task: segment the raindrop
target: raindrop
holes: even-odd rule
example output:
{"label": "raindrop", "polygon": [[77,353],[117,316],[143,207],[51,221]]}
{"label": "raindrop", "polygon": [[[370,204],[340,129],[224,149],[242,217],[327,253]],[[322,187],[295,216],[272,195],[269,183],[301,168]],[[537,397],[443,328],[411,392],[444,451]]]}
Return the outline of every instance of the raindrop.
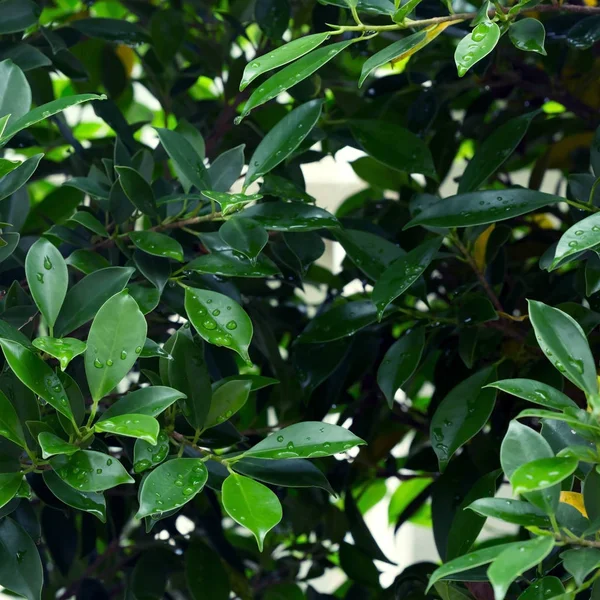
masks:
{"label": "raindrop", "polygon": [[226,328],[229,330],[234,330],[237,328],[237,324],[234,320],[230,321],[226,324]]}
{"label": "raindrop", "polygon": [[103,368],[104,365],[103,364],[97,357],[94,361],[94,367],[98,368],[99,369]]}
{"label": "raindrop", "polygon": [[113,365],[113,361],[110,359],[108,359],[106,363],[108,367],[109,367]]}
{"label": "raindrop", "polygon": [[135,352],[136,354],[140,354],[142,350],[142,347],[141,346],[137,346],[135,349]]}
{"label": "raindrop", "polygon": [[120,356],[121,360],[125,360],[127,357],[127,353],[124,349],[122,352],[121,350]]}
{"label": "raindrop", "polygon": [[44,268],[47,270],[51,270],[52,268],[52,263],[48,256],[45,256],[43,264],[44,264]]}

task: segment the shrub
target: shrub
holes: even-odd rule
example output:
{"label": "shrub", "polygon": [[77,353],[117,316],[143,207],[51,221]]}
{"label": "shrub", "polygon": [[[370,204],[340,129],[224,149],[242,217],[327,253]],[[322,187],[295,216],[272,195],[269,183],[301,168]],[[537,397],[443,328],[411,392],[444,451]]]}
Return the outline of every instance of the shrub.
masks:
{"label": "shrub", "polygon": [[[598,62],[600,11],[593,0],[578,4],[485,1],[478,6],[457,2],[366,0],[149,1],[5,0],[0,1],[0,290],[0,343],[4,360],[0,381],[0,585],[25,598],[101,598],[320,599],[562,600],[600,598],[600,397],[595,359],[600,321],[600,162]],[[402,557],[383,554],[362,516],[381,501],[389,504],[389,523],[397,529],[409,521],[432,528],[442,565],[419,563],[404,569],[393,582],[379,580],[381,562],[396,564]],[[350,165],[365,187],[330,213],[308,192],[302,168],[347,147],[363,151]],[[317,592],[312,581],[339,566],[347,579],[332,596]],[[346,251],[339,273],[321,259],[328,243]],[[488,517],[510,524],[487,542],[479,536]]]}

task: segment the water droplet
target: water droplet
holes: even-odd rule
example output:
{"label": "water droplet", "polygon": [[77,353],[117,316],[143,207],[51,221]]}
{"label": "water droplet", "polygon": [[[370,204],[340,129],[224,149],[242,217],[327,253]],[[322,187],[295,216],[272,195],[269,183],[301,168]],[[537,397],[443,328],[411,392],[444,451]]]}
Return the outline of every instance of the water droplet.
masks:
{"label": "water droplet", "polygon": [[101,369],[104,366],[102,362],[97,358],[94,361],[94,367]]}
{"label": "water droplet", "polygon": [[101,468],[97,468],[99,469],[96,469],[96,473],[100,475],[101,473],[102,475],[103,470]]}
{"label": "water droplet", "polygon": [[52,268],[52,263],[48,256],[45,256],[43,264],[45,269],[47,270],[51,270]]}
{"label": "water droplet", "polygon": [[194,492],[194,490],[190,487],[188,487],[184,489],[182,493],[183,493],[184,496],[189,496],[193,494]]}
{"label": "water droplet", "polygon": [[202,322],[202,325],[205,329],[212,330],[216,329],[217,326],[214,320],[210,319],[211,320],[207,319]]}
{"label": "water droplet", "polygon": [[113,365],[113,361],[110,359],[108,359],[106,363],[108,367],[109,367]]}
{"label": "water droplet", "polygon": [[237,324],[234,320],[230,321],[226,324],[226,328],[229,330],[234,330],[237,328]]}
{"label": "water droplet", "polygon": [[135,349],[135,352],[136,354],[140,354],[142,350],[142,347],[141,346],[137,346]]}
{"label": "water droplet", "polygon": [[120,354],[120,356],[121,360],[125,360],[127,357],[127,353],[124,349]]}
{"label": "water droplet", "polygon": [[109,458],[106,463],[108,465],[106,466],[111,466],[113,462],[112,459]]}
{"label": "water droplet", "polygon": [[215,316],[219,316],[220,314],[220,310],[218,309],[216,309],[212,311],[212,315]]}

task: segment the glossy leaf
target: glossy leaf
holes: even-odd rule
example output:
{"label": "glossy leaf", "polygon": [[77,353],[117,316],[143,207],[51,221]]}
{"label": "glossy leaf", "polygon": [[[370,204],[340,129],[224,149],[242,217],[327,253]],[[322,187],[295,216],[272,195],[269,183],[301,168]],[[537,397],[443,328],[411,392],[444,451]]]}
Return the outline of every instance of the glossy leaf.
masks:
{"label": "glossy leaf", "polygon": [[69,220],[82,226],[94,233],[102,237],[109,237],[109,234],[104,226],[97,218],[87,211],[80,210],[71,216]]}
{"label": "glossy leaf", "polygon": [[97,18],[88,18],[78,19],[73,25],[76,29],[85,35],[92,37],[99,38],[111,42],[135,46],[145,42],[149,41],[149,36],[139,25],[122,19],[104,18]]}
{"label": "glossy leaf", "polygon": [[543,24],[535,18],[523,18],[511,24],[509,31],[509,36],[511,41],[516,48],[523,51],[534,52],[544,56],[547,54],[544,46],[546,32]]}
{"label": "glossy leaf", "polygon": [[66,483],[53,471],[44,471],[43,476],[44,482],[49,489],[59,500],[75,509],[90,513],[99,519],[102,523],[106,523],[106,502],[103,495],[97,492],[83,492],[70,486]]}
{"label": "glossy leaf", "polygon": [[53,457],[50,461],[52,467],[62,481],[79,491],[86,492],[99,492],[123,484],[130,484],[134,482],[120,462],[106,454],[100,452],[87,450],[81,450],[70,456],[61,455]]}
{"label": "glossy leaf", "polygon": [[271,171],[293,153],[309,134],[320,118],[323,104],[321,100],[312,100],[291,111],[272,128],[262,140],[251,157],[244,184],[244,190],[258,178]]}
{"label": "glossy leaf", "polygon": [[23,479],[23,473],[0,473],[0,507],[3,507],[15,497]]}
{"label": "glossy leaf", "polygon": [[147,331],[146,321],[135,300],[126,291],[116,294],[104,303],[96,315],[89,332],[85,357],[85,370],[88,383],[93,400],[97,401],[110,392],[127,374],[137,359],[145,342]]}
{"label": "glossy leaf", "polygon": [[504,600],[506,594],[511,583],[526,571],[541,562],[553,549],[555,542],[554,538],[550,536],[542,536],[525,542],[519,542],[515,548],[508,548],[498,556],[490,566],[487,573],[494,590],[495,598],[499,600]]}
{"label": "glossy leaf", "polygon": [[250,362],[248,351],[253,333],[252,323],[248,316],[241,306],[228,297],[218,293],[186,286],[185,295],[185,307],[188,318],[201,337],[208,342],[215,345],[230,348],[239,354],[246,362]]}
{"label": "glossy leaf", "polygon": [[245,68],[239,89],[242,91],[255,79],[264,73],[289,63],[303,56],[316,48],[329,38],[330,34],[326,32],[301,37],[249,62]]}
{"label": "glossy leaf", "polygon": [[493,387],[505,392],[532,402],[552,409],[561,410],[570,407],[577,408],[577,404],[567,396],[558,390],[544,383],[535,381],[528,379],[507,379],[488,384],[488,387]]}
{"label": "glossy leaf", "polygon": [[328,212],[318,207],[299,202],[265,202],[244,210],[241,216],[254,220],[268,230],[290,232],[301,232],[312,231],[324,228],[339,228],[339,223],[335,217]]}
{"label": "glossy leaf", "polygon": [[546,576],[533,583],[519,596],[518,600],[544,600],[548,598],[556,600],[569,600],[571,599],[562,597],[564,590],[562,582],[556,577],[550,576]]}
{"label": "glossy leaf", "polygon": [[248,203],[262,199],[262,194],[240,194],[203,190],[202,195],[218,203],[224,216],[232,214],[242,209]]}
{"label": "glossy leaf", "polygon": [[379,386],[386,398],[389,406],[393,407],[395,394],[413,374],[419,364],[425,343],[424,328],[417,328],[404,335],[388,349],[380,365],[377,374],[377,381]]}
{"label": "glossy leaf", "polygon": [[155,197],[152,188],[140,174],[132,168],[124,166],[117,166],[115,169],[119,176],[119,181],[123,191],[132,204],[141,212],[146,215],[153,217],[158,217]]}
{"label": "glossy leaf", "polygon": [[244,154],[245,144],[241,144],[219,155],[211,165],[208,171],[212,189],[218,193],[228,192],[240,176],[242,172],[245,162]]}
{"label": "glossy leaf", "polygon": [[251,219],[239,216],[230,219],[221,226],[219,233],[222,239],[233,248],[244,255],[254,263],[257,257],[266,245],[269,238],[268,234],[265,229],[256,222]]}
{"label": "glossy leaf", "polygon": [[496,518],[511,523],[526,527],[550,527],[550,519],[545,513],[535,506],[527,502],[512,499],[498,498],[481,498],[470,504],[468,508],[483,516]]}
{"label": "glossy leaf", "polygon": [[363,440],[345,428],[317,421],[307,421],[289,426],[269,436],[245,452],[243,456],[267,459],[302,458],[314,458],[328,456],[348,450],[356,446],[366,444]]}
{"label": "glossy leaf", "polygon": [[598,395],[595,363],[585,335],[578,323],[571,317],[562,311],[537,301],[529,300],[529,316],[534,329],[537,340],[542,350],[550,362],[566,377],[589,395]]}
{"label": "glossy leaf", "polygon": [[244,106],[242,116],[235,122],[239,123],[250,111],[276,97],[281,93],[294,86],[310,76],[354,42],[355,40],[351,39],[332,44],[312,51],[285,67],[262,84],[254,91]]}
{"label": "glossy leaf", "polygon": [[282,520],[282,508],[277,496],[267,487],[247,477],[233,473],[224,481],[222,489],[222,502],[227,513],[235,521],[252,532],[257,540],[258,548],[262,552],[265,538],[268,532]]}
{"label": "glossy leaf", "polygon": [[420,245],[395,261],[385,270],[374,286],[372,296],[372,301],[376,305],[379,320],[381,320],[388,305],[412,286],[427,268],[439,250],[442,240],[438,237]]}
{"label": "glossy leaf", "polygon": [[10,60],[2,60],[0,64],[0,116],[10,115],[5,127],[5,132],[7,126],[25,115],[30,109],[32,98],[31,90],[26,78],[21,69]]}
{"label": "glossy leaf", "polygon": [[174,239],[164,234],[152,231],[136,231],[129,234],[131,241],[141,250],[151,255],[170,258],[183,263],[183,250],[180,244]]}
{"label": "glossy leaf", "polygon": [[463,77],[468,70],[494,50],[500,38],[501,32],[499,27],[496,23],[489,21],[483,21],[476,26],[471,33],[467,34],[460,42],[457,47],[455,53],[455,61],[459,77]]}
{"label": "glossy leaf", "polygon": [[55,325],[55,335],[63,336],[73,331],[93,318],[104,303],[110,298],[124,289],[135,270],[129,267],[109,267],[104,269],[100,269],[91,273],[76,284],[67,292],[62,308]]}
{"label": "glossy leaf", "polygon": [[25,437],[19,417],[13,405],[9,400],[4,393],[0,391],[0,435],[25,449],[26,445]]}
{"label": "glossy leaf", "polygon": [[162,386],[149,386],[129,393],[118,400],[107,409],[99,418],[99,422],[119,416],[131,414],[138,414],[156,417],[178,400],[185,398],[185,394],[173,388]]}
{"label": "glossy leaf", "polygon": [[139,499],[140,505],[136,518],[140,519],[150,515],[160,514],[180,507],[192,500],[195,495],[202,490],[207,480],[208,475],[205,465],[200,459],[190,458],[178,458],[165,462],[157,467],[144,479],[139,492]]}
{"label": "glossy leaf", "polygon": [[550,270],[556,269],[566,258],[576,255],[585,250],[592,248],[600,243],[600,215],[596,214],[592,215],[576,223],[563,234],[557,244]]}
{"label": "glossy leaf", "polygon": [[38,436],[38,442],[42,451],[43,458],[46,459],[52,456],[62,454],[67,455],[71,455],[80,450],[80,448],[64,441],[63,439],[50,432],[41,432]]}
{"label": "glossy leaf", "polygon": [[596,15],[583,18],[570,28],[567,33],[567,43],[572,47],[579,50],[585,50],[592,47],[600,38],[600,16]]}
{"label": "glossy leaf", "polygon": [[156,444],[152,444],[142,439],[137,440],[134,447],[134,454],[133,467],[135,473],[141,473],[156,466],[165,460],[169,453],[170,445],[168,435],[164,431],[159,433]]}
{"label": "glossy leaf", "polygon": [[428,206],[406,225],[405,230],[418,225],[436,227],[468,227],[492,223],[516,217],[561,201],[560,197],[532,190],[515,188],[504,190],[491,190],[462,194],[438,201]]}
{"label": "glossy leaf", "polygon": [[64,371],[73,358],[83,353],[86,349],[86,344],[80,340],[72,338],[39,337],[32,341],[35,347],[58,360],[62,371]]}
{"label": "glossy leaf", "polygon": [[244,406],[248,399],[252,385],[251,381],[239,380],[232,380],[222,385],[213,392],[209,410],[204,425],[205,428],[209,428],[219,424],[229,419],[235,414]]}
{"label": "glossy leaf", "polygon": [[7,362],[15,374],[26,386],[67,418],[73,421],[73,415],[66,393],[60,380],[56,374],[39,356],[20,344],[0,337],[0,344]]}
{"label": "glossy leaf", "polygon": [[433,448],[438,458],[441,472],[445,469],[450,459],[460,447],[474,436],[484,427],[494,407],[496,396],[495,391],[484,387],[487,382],[496,375],[493,369],[489,367],[476,373],[454,387],[442,401],[433,415],[431,422],[431,436],[433,443]]}
{"label": "glossy leaf", "polygon": [[566,551],[561,554],[563,561],[564,568],[573,576],[577,585],[581,586],[588,575],[593,571],[600,567],[600,550],[593,548],[582,548],[578,549],[571,549]]}
{"label": "glossy leaf", "polygon": [[525,463],[516,469],[513,473],[510,478],[515,494],[521,494],[547,488],[559,483],[568,477],[577,469],[578,463],[578,459],[571,457],[555,457],[553,458],[544,458]]}
{"label": "glossy leaf", "polygon": [[95,431],[141,439],[151,444],[156,445],[160,429],[158,421],[151,416],[143,414],[128,414],[105,418],[94,426]]}
{"label": "glossy leaf", "polygon": [[259,256],[257,260],[253,263],[241,253],[236,250],[223,250],[225,251],[213,252],[199,256],[191,262],[186,265],[184,270],[226,277],[242,277],[257,278],[272,277],[280,273],[278,267],[269,258],[264,255]]}
{"label": "glossy leaf", "polygon": [[36,170],[43,156],[42,154],[37,154],[26,160],[22,164],[0,179],[0,201],[10,196],[26,184]]}
{"label": "glossy leaf", "polygon": [[511,155],[520,143],[527,132],[531,122],[539,111],[534,111],[514,118],[503,124],[484,140],[469,163],[460,180],[458,193],[463,194],[477,190],[490,176],[494,174]]}

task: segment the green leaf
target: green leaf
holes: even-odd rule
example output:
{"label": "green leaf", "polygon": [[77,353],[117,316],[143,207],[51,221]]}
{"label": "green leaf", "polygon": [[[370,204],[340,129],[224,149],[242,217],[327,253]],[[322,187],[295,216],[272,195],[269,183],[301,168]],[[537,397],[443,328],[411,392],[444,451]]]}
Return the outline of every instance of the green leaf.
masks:
{"label": "green leaf", "polygon": [[254,8],[255,21],[265,35],[270,38],[275,39],[280,39],[283,35],[288,27],[289,22],[291,18],[291,8],[288,0],[256,0]]}
{"label": "green leaf", "polygon": [[0,177],[3,177],[15,169],[22,164],[22,161],[13,161],[5,159],[0,159]]}
{"label": "green leaf", "polygon": [[592,248],[600,243],[600,213],[595,213],[586,218],[579,221],[565,232],[559,240],[554,253],[554,258],[550,266],[550,270],[554,270],[567,258],[580,253],[585,250]]}
{"label": "green leaf", "polygon": [[239,90],[243,91],[251,82],[264,73],[294,61],[310,52],[319,46],[325,41],[330,38],[330,33],[326,32],[302,37],[292,41],[264,55],[254,59],[245,67]]}
{"label": "green leaf", "polygon": [[215,201],[220,205],[223,216],[232,214],[240,210],[245,204],[262,199],[262,194],[252,194],[248,195],[239,193],[240,194],[235,194],[207,190],[203,190],[201,193],[205,197]]}
{"label": "green leaf", "polygon": [[379,386],[386,398],[390,409],[393,407],[395,394],[413,374],[419,364],[425,343],[424,328],[416,328],[403,336],[391,346],[384,356],[377,373],[377,381]]}
{"label": "green leaf", "polygon": [[275,486],[292,487],[317,487],[325,490],[334,496],[336,495],[324,474],[310,461],[302,459],[267,460],[247,458],[232,463],[232,468],[241,474]]}
{"label": "green leaf", "polygon": [[595,15],[584,18],[580,20],[572,27],[567,31],[567,42],[569,46],[579,50],[585,50],[591,48],[600,38],[600,15]]}
{"label": "green leaf", "polygon": [[185,552],[185,573],[187,588],[193,600],[229,600],[231,588],[228,575],[220,557],[199,538],[193,537]]}
{"label": "green leaf", "polygon": [[224,482],[222,488],[222,501],[227,514],[240,525],[250,530],[255,536],[259,550],[262,552],[266,535],[272,529],[282,520],[282,507],[276,495],[268,488],[262,484],[243,476],[233,473]]}
{"label": "green leaf", "polygon": [[119,181],[124,192],[133,205],[144,214],[153,217],[158,217],[154,193],[149,183],[136,171],[132,168],[118,165],[115,169],[119,176]]}
{"label": "green leaf", "polygon": [[[0,474],[0,507],[4,506],[14,498],[21,485],[23,478],[23,474],[19,472],[17,473],[4,473]],[[2,583],[0,580],[0,586]]]}
{"label": "green leaf", "polygon": [[38,436],[38,442],[42,451],[42,455],[44,459],[50,458],[52,456],[62,454],[67,455],[71,455],[80,450],[80,448],[64,441],[63,439],[50,432],[41,432]]}
{"label": "green leaf", "polygon": [[62,308],[55,325],[55,335],[63,336],[73,331],[91,320],[106,301],[123,290],[135,270],[129,267],[110,267],[97,270],[85,277],[70,289],[67,293]]}
{"label": "green leaf", "polygon": [[436,227],[468,227],[492,223],[516,217],[531,212],[548,205],[563,201],[562,198],[533,190],[515,188],[504,190],[490,190],[457,195],[435,202],[427,207],[410,221],[403,229],[408,229],[418,225]]}
{"label": "green leaf", "polygon": [[3,233],[2,238],[6,243],[6,245],[0,248],[0,263],[6,260],[11,256],[17,248],[20,240],[20,233],[10,233]]}
{"label": "green leaf", "polygon": [[44,471],[43,474],[44,483],[57,498],[67,505],[79,510],[90,513],[99,519],[102,523],[106,523],[106,502],[102,493],[92,492],[83,492],[68,485],[53,471]]}
{"label": "green leaf", "polygon": [[67,399],[66,393],[60,380],[56,374],[39,356],[20,344],[11,340],[0,338],[0,343],[6,359],[10,367],[18,378],[22,382],[37,395],[70,420],[74,420],[70,405]]}
{"label": "green leaf", "polygon": [[29,110],[32,100],[31,90],[26,78],[21,69],[14,64],[11,60],[4,60],[0,62],[0,116],[4,117],[9,116],[7,123],[12,123],[25,115]]}
{"label": "green leaf", "polygon": [[140,414],[155,417],[159,415],[176,401],[185,398],[185,394],[176,389],[163,386],[149,386],[129,393],[110,406],[101,416],[98,421],[100,422],[118,416],[132,414]]}
{"label": "green leaf", "polygon": [[208,477],[208,473],[204,464],[201,459],[191,458],[178,458],[167,461],[156,468],[143,480],[139,493],[140,506],[136,518],[140,519],[147,516],[159,514],[179,508],[191,500],[198,493],[203,489]]}
{"label": "green leaf", "polygon": [[491,52],[493,51],[500,38],[501,32],[499,27],[496,23],[489,21],[483,21],[476,26],[471,33],[466,35],[459,43],[456,49],[454,57],[459,77],[463,77],[467,71]]}
{"label": "green leaf", "polygon": [[248,450],[244,452],[244,457],[251,457],[267,459],[306,458],[314,458],[328,456],[346,451],[356,446],[366,444],[366,442],[345,428],[318,421],[308,421],[289,426],[269,436]]}
{"label": "green leaf", "polygon": [[328,212],[318,207],[299,202],[265,202],[246,209],[241,213],[243,217],[252,219],[268,230],[290,232],[304,232],[317,230],[323,228],[336,228],[340,226],[338,220]]}
{"label": "green leaf", "polygon": [[521,542],[514,548],[508,548],[497,557],[488,569],[487,573],[494,590],[496,600],[504,600],[506,594],[511,583],[529,569],[537,565],[551,553],[555,543],[552,536],[541,536],[532,540]]}
{"label": "green leaf", "polygon": [[78,19],[71,25],[76,29],[87,36],[101,39],[106,41],[133,46],[151,41],[149,36],[146,31],[137,24],[123,19],[103,18],[96,17],[88,18]]}
{"label": "green leaf", "polygon": [[185,310],[190,321],[201,337],[206,341],[217,346],[222,346],[235,350],[247,363],[251,362],[248,351],[253,335],[253,326],[251,320],[241,306],[227,296],[214,292],[197,288],[185,287]]}
{"label": "green leaf", "polygon": [[569,407],[578,408],[577,404],[567,396],[558,390],[547,384],[527,379],[507,379],[491,383],[487,387],[493,387],[505,392],[537,404],[550,408],[558,410],[562,410]]}
{"label": "green leaf", "polygon": [[91,273],[101,269],[107,268],[111,265],[104,257],[97,253],[89,250],[80,249],[75,251],[66,258],[67,264],[80,271],[85,274],[91,274]]}
{"label": "green leaf", "polygon": [[170,448],[168,435],[164,431],[159,433],[156,444],[152,444],[142,439],[137,440],[134,447],[134,453],[133,468],[135,473],[140,473],[156,466],[164,461],[168,455]]}
{"label": "green leaf", "polygon": [[238,216],[230,219],[221,226],[219,233],[223,241],[255,263],[257,257],[266,245],[269,239],[268,232],[254,220]]}
{"label": "green leaf", "polygon": [[37,154],[26,160],[20,165],[9,173],[0,179],[0,201],[5,199],[24,186],[36,170],[44,154]]}
{"label": "green leaf", "polygon": [[25,597],[29,600],[41,600],[43,581],[43,570],[39,552],[34,542],[22,526],[10,518],[0,520],[0,585],[13,592]]}
{"label": "green leaf", "polygon": [[459,448],[478,433],[483,428],[490,416],[494,406],[496,397],[495,391],[484,387],[489,380],[495,377],[495,368],[488,367],[479,371],[453,388],[445,397],[438,407],[432,418],[430,427],[434,450],[439,460],[440,470],[444,471],[450,459]]}
{"label": "green leaf", "polygon": [[523,18],[511,24],[509,31],[509,36],[511,41],[516,48],[523,51],[534,52],[546,56],[546,52],[544,45],[546,32],[544,26],[539,20],[532,18]]}
{"label": "green leaf", "polygon": [[86,344],[80,340],[73,338],[37,337],[33,342],[33,346],[42,351],[59,360],[61,370],[64,371],[72,359],[86,351]]}
{"label": "green leaf", "polygon": [[465,170],[460,180],[458,193],[463,194],[477,190],[490,176],[494,174],[511,155],[523,139],[533,118],[540,112],[534,111],[514,118],[505,123],[495,130],[484,140]]}
{"label": "green leaf", "polygon": [[443,239],[435,238],[418,246],[392,263],[383,273],[374,286],[372,296],[372,301],[376,305],[379,320],[381,320],[388,305],[412,286],[423,273],[437,254]]}
{"label": "green leaf", "polygon": [[210,408],[204,424],[205,428],[213,427],[229,419],[243,407],[248,400],[252,385],[250,381],[240,380],[232,380],[222,385],[214,391],[210,404]]}
{"label": "green leaf", "polygon": [[0,35],[20,32],[37,24],[41,11],[40,7],[36,3],[31,0],[4,0],[0,5]]}
{"label": "green leaf", "polygon": [[410,131],[394,123],[384,122],[377,120],[353,120],[349,122],[353,135],[371,157],[393,169],[409,173],[419,173],[437,179],[433,158],[426,143]]}
{"label": "green leaf", "polygon": [[25,269],[29,288],[36,304],[45,318],[47,324],[52,328],[55,323],[67,292],[68,284],[68,271],[64,258],[55,246],[45,238],[40,238],[28,251],[25,263]]}
{"label": "green leaf", "polygon": [[517,546],[517,543],[507,543],[478,550],[450,561],[444,564],[433,572],[429,580],[427,590],[431,589],[436,582],[444,578],[452,579],[451,576],[477,567],[491,562],[505,551],[511,550]]}
{"label": "green leaf", "polygon": [[160,426],[157,420],[151,416],[143,414],[126,414],[103,419],[94,426],[94,431],[142,439],[156,446]]}
{"label": "green leaf", "polygon": [[124,291],[115,295],[103,304],[93,320],[88,337],[84,361],[86,375],[92,398],[96,402],[115,388],[130,370],[140,354],[146,338],[147,326],[144,316],[133,298]]}
{"label": "green leaf", "polygon": [[291,111],[276,124],[263,138],[250,159],[248,169],[244,183],[244,190],[261,176],[271,171],[293,153],[309,134],[321,116],[323,101],[319,99],[315,99],[306,103]]}
{"label": "green leaf", "polygon": [[60,455],[50,459],[51,466],[63,482],[78,490],[85,492],[99,492],[123,484],[131,484],[135,482],[129,475],[123,466],[118,460],[100,452],[87,450],[81,450],[70,456]]}
{"label": "green leaf", "polygon": [[272,277],[280,273],[279,268],[266,255],[260,255],[254,264],[242,254],[235,250],[227,250],[201,255],[185,266],[184,270],[226,277],[240,277],[257,278]]}
{"label": "green leaf", "polygon": [[[46,119],[73,106],[93,100],[105,100],[107,96],[87,93],[60,98],[35,108],[16,119],[14,112],[10,124],[0,136],[0,144],[4,143],[18,132],[28,128],[33,125]],[[27,108],[31,105],[29,101]]]}
{"label": "green leaf", "polygon": [[518,600],[545,600],[549,599],[556,600],[572,600],[570,599],[559,596],[565,592],[562,582],[557,577],[547,576],[538,580],[530,585],[527,590],[522,593],[518,598]]}
{"label": "green leaf", "polygon": [[600,550],[593,548],[581,548],[564,551],[561,555],[564,567],[574,578],[577,586],[581,586],[589,574],[600,567]]}
{"label": "green leaf", "polygon": [[585,334],[577,322],[563,311],[533,300],[528,300],[530,320],[534,328],[535,334],[540,347],[550,362],[567,378],[587,394],[593,396],[598,394],[598,384],[594,359],[591,353]]}
{"label": "green leaf", "polygon": [[578,465],[578,459],[573,457],[555,457],[551,458],[544,458],[525,463],[516,469],[510,478],[515,494],[519,495],[529,492],[547,488],[559,483],[574,473]]}
{"label": "green leaf", "polygon": [[23,448],[27,446],[22,426],[17,413],[13,405],[2,391],[0,391],[0,436],[4,437]]}
{"label": "green leaf", "polygon": [[180,173],[194,186],[199,190],[211,189],[211,184],[209,175],[203,161],[203,157],[197,152],[189,141],[182,134],[166,129],[156,128],[161,143],[167,153]]}
{"label": "green leaf", "polygon": [[184,261],[182,245],[174,239],[164,234],[152,231],[134,231],[128,235],[137,248],[151,255],[169,258],[182,262]]}
{"label": "green leaf", "polygon": [[570,424],[574,428],[582,430],[588,430],[600,435],[600,428],[595,420],[585,411],[579,410],[573,414],[555,413],[557,412],[538,409],[527,409],[522,411],[517,415],[516,419],[525,418],[536,418],[556,420]]}
{"label": "green leaf", "polygon": [[94,233],[102,237],[109,237],[109,234],[104,226],[95,216],[88,212],[83,210],[79,210],[69,218],[69,221],[77,223]]}
{"label": "green leaf", "polygon": [[500,519],[506,522],[516,524],[525,527],[549,527],[551,523],[549,518],[545,513],[535,506],[527,502],[519,500],[500,498],[481,498],[471,503],[467,508],[483,516]]}
{"label": "green leaf", "polygon": [[245,162],[244,154],[245,144],[241,144],[221,154],[212,162],[208,172],[213,190],[218,193],[228,192],[240,176],[242,172]]}
{"label": "green leaf", "polygon": [[351,39],[332,44],[309,52],[271,77],[254,91],[244,106],[242,115],[236,119],[236,124],[240,123],[252,110],[276,97],[281,93],[294,86],[309,77],[350,45],[357,40]]}

